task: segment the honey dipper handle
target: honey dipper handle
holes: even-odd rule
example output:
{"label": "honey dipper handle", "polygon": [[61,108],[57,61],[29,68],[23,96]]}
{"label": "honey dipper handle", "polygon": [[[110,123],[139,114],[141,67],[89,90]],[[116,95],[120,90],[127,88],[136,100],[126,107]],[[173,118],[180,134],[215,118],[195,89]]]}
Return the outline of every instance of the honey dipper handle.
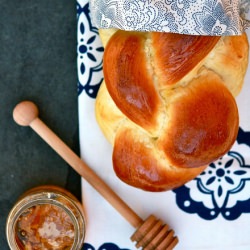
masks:
{"label": "honey dipper handle", "polygon": [[61,140],[44,122],[39,119],[38,114],[38,110],[37,106],[33,103],[29,101],[25,101],[18,104],[15,108],[13,112],[13,117],[16,122],[20,125],[25,126],[29,126],[46,142],[80,175],[87,181],[128,221],[133,227],[137,228],[144,222],[122,199],[89,167]]}

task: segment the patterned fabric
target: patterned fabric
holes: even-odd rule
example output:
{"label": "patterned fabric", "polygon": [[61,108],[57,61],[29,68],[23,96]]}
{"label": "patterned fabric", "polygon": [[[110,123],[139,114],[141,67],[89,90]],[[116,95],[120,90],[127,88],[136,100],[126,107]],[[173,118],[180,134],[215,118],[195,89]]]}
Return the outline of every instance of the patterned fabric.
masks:
{"label": "patterned fabric", "polygon": [[85,243],[82,249],[83,250],[130,250],[128,249],[122,249],[120,248],[116,245],[112,243],[105,243],[100,246],[101,247],[95,248],[90,244],[89,243]]}
{"label": "patterned fabric", "polygon": [[[244,194],[247,194],[250,187],[250,161],[249,157],[250,147],[250,132],[245,132],[240,127],[239,131],[238,138],[232,149],[225,155],[216,161],[210,164],[208,168],[196,178],[193,182],[196,182],[196,188],[190,188],[188,183],[184,186],[173,191],[176,193],[176,201],[179,208],[188,213],[195,213],[204,219],[209,220],[216,219],[220,214],[226,220],[235,220],[240,217],[244,213],[250,213],[250,195],[245,196]],[[207,204],[209,200],[210,206],[207,206]]]}
{"label": "patterned fabric", "polygon": [[95,26],[99,28],[115,28],[127,30],[150,31],[171,32],[184,34],[207,35],[236,35],[242,33],[249,23],[244,17],[243,6],[245,10],[249,5],[249,1],[231,0],[167,0],[163,1],[145,0],[91,0],[91,4],[92,20]]}
{"label": "patterned fabric", "polygon": [[83,90],[89,97],[94,98],[96,97],[99,87],[102,81],[102,60],[103,48],[100,40],[98,35],[98,31],[96,27],[92,26],[90,19],[89,10],[89,5],[87,1],[82,7],[77,1],[77,17],[78,21],[77,34],[78,47],[77,49],[78,55],[77,59],[78,73],[78,92],[79,96]]}
{"label": "patterned fabric", "polygon": [[[184,250],[188,249],[197,250],[205,249],[212,250],[250,250],[250,240],[249,236],[250,226],[250,129],[249,121],[250,117],[249,108],[250,101],[249,97],[250,89],[250,69],[247,73],[244,87],[237,101],[240,113],[240,126],[237,140],[232,148],[226,155],[214,162],[194,180],[179,188],[172,191],[161,193],[154,193],[142,192],[123,184],[115,175],[112,168],[112,149],[100,131],[95,119],[95,98],[103,79],[102,64],[103,48],[98,33],[98,29],[92,24],[90,16],[90,6],[88,0],[77,0],[77,18],[78,22],[77,31],[77,54],[79,106],[79,124],[81,156],[87,164],[119,194],[142,218],[146,218],[149,214],[153,214],[169,224],[175,231],[180,241],[175,250]],[[129,240],[135,229],[130,227],[126,222],[89,184],[82,180],[82,191],[83,203],[86,213],[87,226],[85,242],[83,250],[130,250],[135,249],[134,243]],[[195,4],[198,0],[174,1],[166,0],[176,12],[183,13],[182,10]],[[217,9],[218,19],[226,21],[222,16],[222,1],[209,1],[213,3],[206,11]],[[197,20],[209,21],[203,16],[195,15]],[[244,6],[249,6],[249,0],[243,0]],[[175,29],[177,24],[172,22],[172,28]],[[144,1],[145,4],[156,1]],[[116,12],[109,11],[110,16]],[[167,11],[166,16],[172,16]],[[200,26],[200,30],[206,30]],[[212,18],[210,23],[214,23]],[[249,38],[250,33],[247,29]]]}

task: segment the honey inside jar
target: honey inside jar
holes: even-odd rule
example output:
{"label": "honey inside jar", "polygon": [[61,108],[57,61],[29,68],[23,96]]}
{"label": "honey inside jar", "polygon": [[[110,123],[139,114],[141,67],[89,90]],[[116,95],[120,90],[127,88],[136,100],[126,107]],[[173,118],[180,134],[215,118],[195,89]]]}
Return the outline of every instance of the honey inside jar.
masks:
{"label": "honey inside jar", "polygon": [[43,249],[56,250],[70,250],[74,242],[75,233],[74,232],[74,225],[69,215],[59,207],[55,205],[51,204],[38,204],[27,209],[21,214],[17,221],[15,229],[16,233],[16,241],[20,249],[25,250],[39,250]]}

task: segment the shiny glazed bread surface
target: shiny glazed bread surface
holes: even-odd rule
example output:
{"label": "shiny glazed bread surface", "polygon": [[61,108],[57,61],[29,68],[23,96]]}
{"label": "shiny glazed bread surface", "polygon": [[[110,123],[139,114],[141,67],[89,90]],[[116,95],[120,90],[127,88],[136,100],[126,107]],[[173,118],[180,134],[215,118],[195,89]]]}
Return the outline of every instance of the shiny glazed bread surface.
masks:
{"label": "shiny glazed bread surface", "polygon": [[100,30],[100,34],[105,47],[103,67],[105,80],[100,88],[96,102],[96,117],[99,125],[104,134],[114,147],[113,152],[113,167],[118,177],[129,185],[149,191],[160,191],[172,189],[180,186],[199,175],[208,164],[222,156],[231,148],[237,136],[239,121],[238,112],[235,97],[241,90],[248,61],[248,43],[246,35],[231,37],[191,36],[167,33],[147,32],[132,32],[109,30]]}

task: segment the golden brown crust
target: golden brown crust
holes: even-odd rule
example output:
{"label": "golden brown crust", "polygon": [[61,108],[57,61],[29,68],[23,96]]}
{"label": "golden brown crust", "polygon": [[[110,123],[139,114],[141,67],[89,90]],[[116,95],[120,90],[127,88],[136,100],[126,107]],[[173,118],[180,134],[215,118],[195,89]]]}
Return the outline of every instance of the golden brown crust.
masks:
{"label": "golden brown crust", "polygon": [[[236,139],[237,135],[239,122],[237,106],[234,98],[227,88],[223,84],[220,78],[211,71],[206,71],[198,77],[193,79],[188,86],[184,89],[169,92],[165,98],[171,98],[171,102],[168,107],[168,112],[169,120],[166,128],[162,131],[161,136],[158,140],[158,148],[163,148],[164,151],[171,164],[180,167],[197,167],[207,165],[224,154],[229,150]],[[176,98],[175,92],[179,92]]]}
{"label": "golden brown crust", "polygon": [[246,71],[248,66],[248,60],[249,48],[247,35],[245,33],[240,36],[227,36],[220,39],[215,48],[208,56],[204,62],[204,66],[209,69],[213,71],[221,77],[224,83],[231,92],[233,96],[237,96],[240,92],[242,88]]}
{"label": "golden brown crust", "polygon": [[[99,91],[96,103],[96,117],[101,129],[114,147],[113,154],[113,164],[115,172],[119,178],[130,185],[149,191],[160,191],[172,189],[182,185],[202,172],[206,165],[224,155],[231,147],[237,136],[239,122],[237,106],[234,98],[241,89],[248,62],[248,42],[245,33],[241,36],[216,38],[212,37],[204,37],[200,40],[196,37],[181,39],[181,35],[162,34],[156,33],[151,34],[147,33],[118,31],[110,38],[104,31],[105,39],[104,71],[105,81]],[[186,48],[178,49],[182,42],[186,44]],[[171,58],[166,58],[172,52]],[[178,56],[178,61],[174,56]]]}
{"label": "golden brown crust", "polygon": [[161,101],[153,83],[151,75],[148,74],[147,67],[147,59],[144,50],[146,39],[146,33],[138,32],[126,32],[118,31],[113,35],[111,44],[110,41],[105,49],[103,66],[105,82],[107,83],[108,90],[119,109],[134,122],[144,128],[150,130],[157,127],[158,123],[157,118],[160,114]]}
{"label": "golden brown crust", "polygon": [[154,55],[152,64],[154,64],[155,72],[158,77],[159,88],[165,87],[163,86],[174,84],[179,81],[199,63],[214,47],[217,43],[220,37],[213,36],[195,36],[176,34],[172,33],[152,32],[151,35],[152,42],[151,45]]}
{"label": "golden brown crust", "polygon": [[132,128],[124,126],[120,129],[116,135],[113,154],[113,165],[116,173],[119,178],[128,184],[141,189],[154,192],[168,190],[176,188],[193,179],[205,169],[205,167],[199,167],[190,169],[180,168],[171,164],[165,156],[165,152],[156,147],[155,141],[142,131],[140,133]]}

